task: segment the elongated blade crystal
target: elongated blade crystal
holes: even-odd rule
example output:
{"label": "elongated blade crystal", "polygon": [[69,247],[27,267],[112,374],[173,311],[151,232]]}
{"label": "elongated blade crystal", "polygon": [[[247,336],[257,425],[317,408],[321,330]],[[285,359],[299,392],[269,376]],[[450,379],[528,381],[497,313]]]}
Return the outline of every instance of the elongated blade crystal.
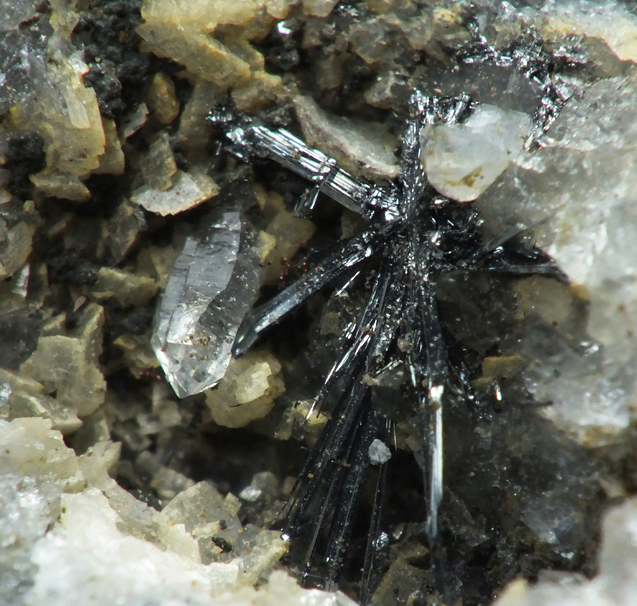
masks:
{"label": "elongated blade crystal", "polygon": [[215,385],[224,375],[231,357],[231,349],[240,323],[256,297],[259,286],[259,250],[256,232],[241,221],[240,213],[236,211],[219,211],[212,217],[210,226],[203,237],[192,236],[187,239],[182,252],[178,258],[156,313],[152,346],[168,380],[179,397],[184,397],[198,393]]}

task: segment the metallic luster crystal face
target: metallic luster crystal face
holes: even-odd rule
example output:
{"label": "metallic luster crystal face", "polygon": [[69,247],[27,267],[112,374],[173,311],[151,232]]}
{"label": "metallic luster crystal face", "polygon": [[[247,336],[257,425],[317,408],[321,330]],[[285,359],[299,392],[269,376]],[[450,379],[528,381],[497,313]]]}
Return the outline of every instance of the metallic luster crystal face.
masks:
{"label": "metallic luster crystal face", "polygon": [[177,261],[156,314],[152,345],[168,379],[179,397],[193,395],[213,386],[223,377],[231,357],[231,349],[239,326],[256,295],[259,284],[259,257],[256,232],[243,224],[239,211],[224,211],[209,217],[210,224],[202,238],[189,237]]}

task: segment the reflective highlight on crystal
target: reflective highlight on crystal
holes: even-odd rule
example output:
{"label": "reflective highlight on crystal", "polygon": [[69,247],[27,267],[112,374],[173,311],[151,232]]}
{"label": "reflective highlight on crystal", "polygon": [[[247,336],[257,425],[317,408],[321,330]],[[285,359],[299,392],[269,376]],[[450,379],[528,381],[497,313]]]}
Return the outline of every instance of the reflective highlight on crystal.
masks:
{"label": "reflective highlight on crystal", "polygon": [[226,211],[215,214],[204,238],[192,236],[187,239],[182,252],[178,258],[156,314],[152,345],[168,380],[179,397],[193,395],[213,386],[223,377],[231,357],[231,349],[238,327],[256,295],[259,284],[259,257],[255,231],[242,223],[240,213],[236,211]]}

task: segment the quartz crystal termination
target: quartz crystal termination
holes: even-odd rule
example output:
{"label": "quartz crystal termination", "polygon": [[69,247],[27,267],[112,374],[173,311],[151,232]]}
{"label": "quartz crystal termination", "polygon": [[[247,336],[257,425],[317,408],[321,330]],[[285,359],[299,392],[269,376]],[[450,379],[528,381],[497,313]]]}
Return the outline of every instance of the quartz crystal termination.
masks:
{"label": "quartz crystal termination", "polygon": [[182,252],[178,258],[156,313],[152,346],[169,382],[180,398],[198,393],[213,386],[224,376],[231,357],[231,348],[241,321],[255,299],[259,284],[259,255],[256,231],[242,222],[240,212],[227,210],[214,213],[210,218],[210,226],[204,230],[204,237],[188,236]]}

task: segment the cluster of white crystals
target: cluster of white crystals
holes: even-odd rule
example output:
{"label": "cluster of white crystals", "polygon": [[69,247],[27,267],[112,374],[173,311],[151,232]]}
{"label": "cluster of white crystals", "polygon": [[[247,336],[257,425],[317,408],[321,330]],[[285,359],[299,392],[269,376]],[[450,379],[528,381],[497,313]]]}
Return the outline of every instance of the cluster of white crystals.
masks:
{"label": "cluster of white crystals", "polygon": [[224,375],[230,361],[232,344],[243,317],[255,298],[259,283],[259,257],[256,234],[242,224],[240,212],[227,210],[214,219],[204,238],[189,237],[177,261],[157,311],[152,345],[169,381],[178,396],[183,397],[200,392],[215,385]]}
{"label": "cluster of white crystals", "polygon": [[[250,525],[242,526],[237,516],[240,502],[232,493],[224,496],[205,481],[181,491],[160,513],[140,502],[118,485],[107,473],[119,457],[119,445],[109,441],[101,442],[80,457],[64,445],[62,434],[52,429],[49,419],[23,418],[8,422],[0,420],[0,512],[2,516],[0,531],[0,603],[15,606],[83,604],[89,606],[120,604],[128,606],[192,604],[198,606],[270,606],[305,604],[315,606],[355,606],[344,594],[301,589],[293,578],[282,572],[269,572],[288,547],[276,531],[260,530]],[[225,558],[210,538],[218,533],[227,536],[234,546],[232,557]],[[252,587],[261,576],[270,580],[264,589],[257,591]]]}
{"label": "cluster of white crystals", "polygon": [[637,214],[635,207],[637,184],[634,167],[637,162],[637,123],[634,116],[637,103],[637,76],[606,79],[576,91],[548,132],[540,148],[521,155],[489,190],[476,201],[488,225],[497,233],[514,224],[532,228],[538,245],[550,254],[571,280],[577,296],[591,306],[586,329],[592,340],[575,349],[570,342],[554,343],[548,352],[541,336],[530,334],[521,341],[522,354],[533,362],[525,374],[526,386],[538,401],[551,402],[541,413],[582,444],[595,447],[621,441],[634,417],[636,380],[633,368],[637,357],[637,246]]}
{"label": "cluster of white crystals", "polygon": [[565,573],[554,573],[542,576],[536,586],[530,586],[526,581],[520,580],[512,582],[493,606],[633,606],[637,592],[637,578],[635,574],[635,563],[637,559],[637,499],[633,498],[608,512],[605,517],[602,532],[602,546],[599,558],[599,572],[592,580],[587,580],[581,575]]}

